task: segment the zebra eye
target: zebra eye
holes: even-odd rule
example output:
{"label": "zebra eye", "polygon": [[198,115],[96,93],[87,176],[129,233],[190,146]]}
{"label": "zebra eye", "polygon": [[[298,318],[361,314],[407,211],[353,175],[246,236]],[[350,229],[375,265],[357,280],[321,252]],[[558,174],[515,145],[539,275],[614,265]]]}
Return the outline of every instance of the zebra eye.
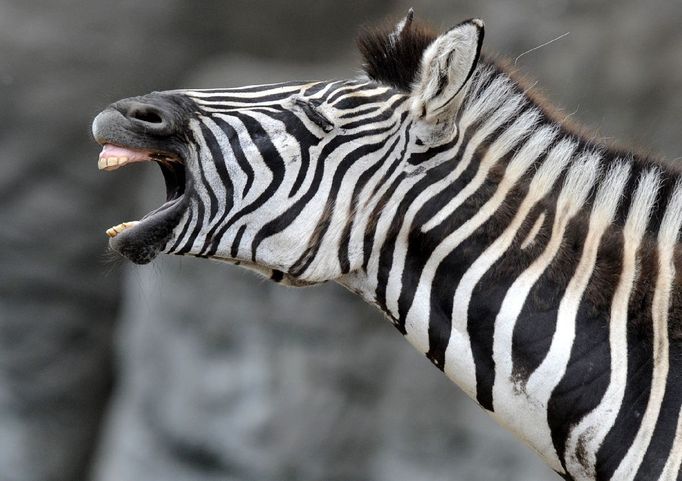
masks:
{"label": "zebra eye", "polygon": [[321,113],[313,102],[302,98],[294,98],[294,104],[303,110],[303,111],[308,118],[322,129],[322,130],[327,133],[334,129],[334,124],[325,116]]}

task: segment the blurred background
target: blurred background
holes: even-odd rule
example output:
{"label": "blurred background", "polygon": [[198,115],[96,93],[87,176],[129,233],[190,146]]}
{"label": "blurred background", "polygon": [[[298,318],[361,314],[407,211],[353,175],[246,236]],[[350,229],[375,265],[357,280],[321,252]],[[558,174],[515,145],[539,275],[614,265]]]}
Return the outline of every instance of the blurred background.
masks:
{"label": "blurred background", "polygon": [[580,0],[576,1],[434,0],[306,0],[291,2],[271,0],[160,0],[101,2],[86,0],[1,0],[0,5],[0,323],[0,481],[240,480],[377,480],[543,480],[555,477],[535,456],[487,417],[373,310],[335,284],[300,291],[279,287],[234,268],[194,259],[162,258],[143,268],[117,261],[107,254],[106,227],[136,218],[160,204],[165,189],[156,168],[136,165],[112,174],[97,172],[98,146],[90,139],[90,121],[111,101],[152,91],[185,87],[221,87],[278,81],[354,77],[360,68],[353,40],[358,27],[388,17],[400,18],[413,5],[417,15],[442,30],[474,15],[486,20],[486,48],[512,58],[570,31],[563,39],[518,58],[517,66],[538,80],[538,86],[573,119],[585,123],[606,139],[616,138],[682,162],[682,59],[682,4],[677,0]]}

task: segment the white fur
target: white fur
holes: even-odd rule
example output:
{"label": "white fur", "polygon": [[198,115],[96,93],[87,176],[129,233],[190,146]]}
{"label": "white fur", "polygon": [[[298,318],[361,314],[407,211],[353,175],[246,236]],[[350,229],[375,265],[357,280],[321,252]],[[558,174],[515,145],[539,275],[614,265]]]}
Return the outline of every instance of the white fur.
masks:
{"label": "white fur", "polygon": [[647,407],[642,418],[640,427],[634,440],[611,479],[615,481],[628,481],[634,478],[643,459],[654,432],[665,392],[669,367],[668,315],[671,291],[675,276],[674,251],[678,238],[679,231],[682,226],[682,183],[678,182],[666,209],[658,234],[658,272],[652,305],[653,338],[653,377]]}
{"label": "white fur", "polygon": [[[478,42],[484,26],[480,20],[474,20],[463,23],[438,37],[424,52],[421,65],[421,75],[417,83],[413,88],[413,112],[418,116],[423,114],[423,118],[426,122],[435,123],[443,119],[451,119],[458,110],[466,94],[466,81],[478,57]],[[441,88],[441,78],[447,78],[445,88]]]}
{"label": "white fur", "polygon": [[[505,155],[526,135],[533,129],[540,116],[538,110],[532,109],[524,113],[506,130],[492,144],[482,160],[474,177],[457,195],[427,222],[422,228],[422,232],[426,233],[439,225],[479,189],[487,177],[490,170]],[[458,167],[458,171],[463,171],[469,165],[462,163],[462,167]]]}
{"label": "white fur", "polygon": [[[445,353],[445,373],[462,387],[464,391],[473,397],[475,393],[476,382],[475,375],[475,368],[469,335],[467,328],[467,313],[470,296],[481,273],[477,269],[475,261],[469,271],[471,277],[464,275],[455,293],[451,315],[452,323],[450,340]],[[452,249],[467,238],[486,221],[490,219],[501,206],[510,190],[532,164],[547,148],[555,138],[557,132],[551,127],[544,127],[534,133],[512,159],[508,165],[505,174],[493,196],[489,199],[473,217],[448,237],[456,242],[449,243]],[[486,252],[479,259],[485,258],[480,262],[487,263]]]}
{"label": "white fur", "polygon": [[512,334],[522,308],[531,289],[554,258],[561,245],[568,222],[577,214],[585,202],[596,180],[599,167],[599,156],[595,154],[585,154],[571,165],[557,202],[555,219],[550,240],[543,252],[516,280],[509,289],[503,301],[495,323],[493,346],[493,357],[496,367],[495,380],[493,388],[494,416],[501,424],[505,425],[539,453],[553,470],[564,472],[556,454],[546,421],[546,406],[519,390],[512,377]]}
{"label": "white fur", "polygon": [[[441,241],[431,254],[423,269],[414,298],[415,299],[405,318],[406,338],[422,352],[427,352],[429,347],[428,336],[428,329],[430,313],[430,295],[433,279],[437,268],[450,251],[471,235],[476,228],[493,213],[483,212],[472,220],[471,219],[454,232]],[[530,111],[525,114],[497,139],[490,147],[484,156],[475,177],[447,206],[456,203],[460,204],[477,190],[484,180],[488,170],[522,138],[535,123],[538,115],[536,111]],[[423,227],[421,231],[426,231],[433,219]],[[467,381],[466,386],[465,392],[472,388]]]}
{"label": "white fur", "polygon": [[659,479],[666,481],[673,481],[677,479],[682,463],[682,410],[678,410],[678,416],[675,436],[672,448],[663,470]]}
{"label": "white fur", "polygon": [[[400,282],[407,252],[407,244],[408,234],[412,230],[414,217],[422,206],[429,200],[447,188],[460,177],[471,161],[478,146],[501,125],[514,115],[521,104],[523,99],[519,96],[514,96],[502,105],[476,132],[472,137],[455,169],[448,175],[425,191],[420,193],[405,214],[403,224],[398,236],[387,287],[387,305],[390,310],[397,315],[397,306],[401,288]],[[498,107],[500,99],[497,95],[509,86],[496,83],[487,90],[485,98],[489,97],[488,92],[492,93],[495,98],[494,102],[479,102],[472,106],[472,111],[466,110],[462,117],[462,131],[466,130],[471,124],[490,110]],[[464,139],[462,137],[454,147],[443,154],[442,158],[450,158],[459,150]]]}
{"label": "white fur", "polygon": [[627,350],[627,335],[628,305],[636,277],[638,266],[637,253],[646,230],[650,215],[657,196],[660,176],[657,170],[649,170],[640,179],[632,200],[627,219],[624,228],[623,265],[611,306],[609,342],[611,359],[610,367],[611,373],[609,385],[599,405],[582,419],[569,434],[566,444],[565,460],[568,471],[577,479],[594,479],[596,475],[596,454],[604,439],[614,424],[621,406],[626,387],[628,363]]}
{"label": "white fur", "polygon": [[535,242],[536,238],[539,233],[541,228],[544,223],[546,217],[546,213],[542,212],[537,218],[535,222],[523,241],[522,241],[520,245],[520,249],[525,250]]}

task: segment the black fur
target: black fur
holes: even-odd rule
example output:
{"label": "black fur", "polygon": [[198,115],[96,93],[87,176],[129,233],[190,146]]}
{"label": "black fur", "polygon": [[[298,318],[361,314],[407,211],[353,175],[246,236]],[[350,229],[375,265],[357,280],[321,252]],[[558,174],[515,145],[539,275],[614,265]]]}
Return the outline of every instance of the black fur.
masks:
{"label": "black fur", "polygon": [[434,41],[437,36],[428,26],[409,21],[399,35],[393,35],[396,27],[386,25],[371,29],[367,28],[363,29],[357,39],[357,44],[364,61],[363,66],[365,73],[373,80],[389,85],[406,92],[410,91],[420,69],[421,61],[424,50]]}

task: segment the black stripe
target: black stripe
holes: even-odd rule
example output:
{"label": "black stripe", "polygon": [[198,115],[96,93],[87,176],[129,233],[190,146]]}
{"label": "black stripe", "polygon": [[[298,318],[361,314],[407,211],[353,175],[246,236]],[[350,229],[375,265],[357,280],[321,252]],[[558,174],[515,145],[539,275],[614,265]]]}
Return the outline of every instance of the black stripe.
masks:
{"label": "black stripe", "polygon": [[327,92],[325,101],[329,104],[333,104],[336,100],[345,95],[351,94],[354,92],[360,92],[364,90],[370,90],[375,88],[378,86],[375,84],[368,84],[362,85],[362,83],[346,82],[341,82],[338,86],[334,87]]}
{"label": "black stripe", "polygon": [[383,103],[388,100],[391,96],[395,95],[395,91],[389,89],[388,91],[370,96],[360,95],[353,95],[342,99],[333,104],[333,107],[338,110],[348,110],[356,108],[369,103]]}
{"label": "black stripe", "polygon": [[[495,321],[508,290],[520,273],[524,271],[534,259],[530,252],[521,252],[517,244],[515,249],[514,243],[490,268],[481,278],[472,291],[467,313],[467,325],[475,367],[477,400],[483,408],[493,411],[492,392],[495,374],[495,367],[493,359],[493,344]],[[532,177],[528,174],[508,193],[504,202],[491,218],[479,228],[483,234],[476,234],[458,248],[460,254],[454,255],[460,264],[465,264],[464,259],[469,252],[474,253],[482,245],[485,249],[500,236],[509,225],[528,192],[528,186]],[[535,161],[536,165],[546,161],[549,148]],[[495,180],[491,182],[489,177],[488,183],[497,186],[499,181]],[[475,237],[484,237],[476,244]],[[539,253],[536,249],[531,252],[537,256]],[[535,216],[539,215],[539,209],[535,209]],[[534,172],[532,165],[528,171]]]}
{"label": "black stripe", "polygon": [[[449,160],[447,169],[434,169],[426,174],[424,178],[416,183],[404,196],[400,203],[396,212],[393,217],[380,251],[379,257],[378,282],[375,294],[377,304],[385,311],[387,311],[386,300],[386,289],[391,269],[398,234],[403,226],[405,215],[417,196],[450,172],[454,165]],[[414,155],[427,156],[431,158],[455,146],[459,137],[444,145],[430,149],[426,153],[416,154],[411,154],[407,162],[411,164],[411,160]],[[399,331],[404,325],[404,319],[398,319]]]}
{"label": "black stripe", "polygon": [[[341,160],[334,174],[324,210],[325,215],[318,226],[318,233],[305,251],[293,265],[290,270],[290,274],[296,276],[300,276],[308,267],[318,253],[325,235],[328,229],[337,199],[338,192],[342,182],[348,170],[361,158],[378,151],[385,145],[385,139],[377,143],[362,145],[349,153]],[[384,133],[388,129],[376,129],[372,135],[368,132],[362,132],[369,136]],[[400,127],[400,123],[396,123],[390,127]]]}
{"label": "black stripe", "polygon": [[252,252],[252,258],[255,258],[256,252],[259,246],[265,239],[282,231],[292,223],[318,191],[325,172],[325,161],[336,149],[347,143],[355,141],[365,136],[375,135],[387,132],[390,128],[379,129],[371,131],[365,131],[351,135],[341,135],[332,139],[323,148],[317,160],[317,163],[312,181],[306,192],[291,206],[283,213],[271,221],[267,223],[259,230],[255,236],[251,246]]}
{"label": "black stripe", "polygon": [[[205,189],[209,197],[209,223],[213,220],[218,210],[218,201],[211,185],[207,180],[205,175],[203,163],[200,160],[197,164],[200,175],[200,179],[195,179],[195,182],[201,182]],[[222,158],[222,153],[219,145],[212,133],[204,124],[201,124],[202,135],[206,143],[212,158]],[[198,194],[197,197],[199,199]]]}
{"label": "black stripe", "polygon": [[243,235],[246,229],[246,225],[242,225],[238,230],[233,241],[231,248],[230,254],[232,258],[236,259],[238,255],[239,246]]}
{"label": "black stripe", "polygon": [[640,264],[639,275],[628,306],[628,325],[627,338],[628,354],[627,379],[624,396],[614,425],[605,438],[598,450],[596,464],[597,480],[610,480],[634,439],[640,426],[649,399],[653,370],[653,327],[651,313],[655,284],[651,279],[656,279],[658,271],[658,257],[655,241],[645,238],[638,252]]}
{"label": "black stripe", "polygon": [[[349,214],[347,223],[341,236],[341,241],[338,255],[342,273],[348,273],[350,269],[349,253],[350,247],[350,239],[355,218],[355,214],[357,206],[359,194],[372,176],[383,166],[388,158],[392,155],[400,140],[400,136],[397,136],[395,140],[381,158],[371,166],[360,176],[351,196],[348,210]],[[409,130],[406,130],[405,149],[409,142]],[[404,156],[404,152],[400,157]]]}
{"label": "black stripe", "polygon": [[182,248],[176,252],[180,255],[188,253],[192,247],[195,240],[203,226],[204,222],[204,207],[198,194],[197,195],[195,190],[194,192],[196,200],[197,210],[197,221],[192,232]]}
{"label": "black stripe", "polygon": [[[234,187],[226,168],[222,151],[215,137],[208,127],[202,124],[201,129],[204,140],[208,148],[211,158],[215,164],[217,170],[225,188],[225,208],[219,219],[207,233],[203,245],[198,255],[203,256],[211,244],[213,236],[216,231],[222,224],[224,220],[229,214],[234,204]],[[219,121],[218,127],[225,131],[228,137],[234,150],[233,138],[238,143],[236,133],[225,121]],[[208,183],[202,175],[202,180],[208,189]],[[212,212],[209,222],[210,224],[216,212]],[[237,145],[237,151],[241,151]],[[203,163],[200,160],[199,165]]]}
{"label": "black stripe", "polygon": [[287,92],[272,93],[261,96],[247,97],[238,97],[227,95],[229,94],[210,97],[194,97],[194,99],[200,106],[215,108],[222,106],[229,109],[234,104],[259,106],[261,104],[272,102],[274,103],[289,99],[296,92],[292,91],[285,91]]}
{"label": "black stripe", "polygon": [[187,220],[180,233],[176,239],[174,244],[169,251],[169,253],[174,253],[179,246],[187,232],[192,221],[194,213],[192,208],[190,204],[187,210],[188,214]]}
{"label": "black stripe", "polygon": [[311,157],[310,150],[319,144],[323,137],[319,136],[314,132],[310,131],[303,121],[294,114],[285,110],[283,113],[272,115],[273,118],[280,120],[283,124],[287,133],[289,133],[297,142],[299,146],[301,158],[298,173],[289,193],[289,197],[296,195],[301,187],[309,170]]}
{"label": "black stripe", "polygon": [[[502,126],[481,142],[473,153],[469,165],[453,183],[424,203],[415,216],[409,237],[404,269],[401,281],[402,287],[398,303],[398,316],[400,325],[404,326],[405,318],[414,299],[423,268],[430,254],[448,233],[443,231],[443,223],[426,236],[421,231],[421,227],[431,219],[443,206],[448,204],[473,178],[482,160],[491,144],[503,133],[506,127]],[[411,190],[404,202],[410,205],[420,192],[449,175],[461,161],[464,153],[479,124],[477,123],[465,131],[463,141],[455,157],[450,161],[444,162],[430,171],[426,178],[415,185]]]}
{"label": "black stripe", "polygon": [[[246,181],[241,194],[242,198],[246,197],[252,185],[254,178],[254,171],[248,160],[243,153],[243,149],[239,141],[239,137],[237,132],[225,119],[218,117],[212,117],[216,123],[225,133],[228,139],[232,154],[233,154],[238,165],[246,177]],[[224,159],[221,159],[221,163],[224,169]],[[226,171],[227,178],[229,179],[229,176]]]}
{"label": "black stripe", "polygon": [[[671,319],[669,323],[669,368],[666,386],[666,390],[661,407],[660,413],[654,431],[653,436],[634,481],[642,481],[659,478],[668,457],[674,454],[671,450],[673,446],[680,410],[680,401],[682,397],[682,346],[680,342],[681,333],[675,319]],[[671,306],[669,313],[678,313],[682,307],[681,296],[673,293]],[[682,470],[678,475],[678,479],[682,474]]]}
{"label": "black stripe", "polygon": [[349,123],[341,124],[341,128],[348,130],[355,128],[383,122],[391,118],[394,114],[396,109],[409,98],[405,96],[397,99],[378,115],[371,118],[357,120]]}
{"label": "black stripe", "polygon": [[[381,213],[388,201],[393,195],[401,183],[407,176],[405,172],[401,172],[394,180],[390,186],[376,203],[375,207],[369,217],[363,241],[363,269],[367,269],[375,241],[378,222]],[[377,305],[386,313],[385,302]],[[405,335],[404,328],[401,332]],[[382,284],[379,282],[378,287]]]}
{"label": "black stripe", "polygon": [[256,210],[273,197],[283,180],[285,171],[284,161],[268,135],[258,121],[248,115],[242,114],[231,114],[241,120],[245,127],[253,143],[256,147],[261,155],[266,165],[272,173],[273,178],[269,184],[259,196],[251,203],[242,208],[226,223],[219,229],[212,240],[211,247],[207,254],[209,256],[214,255],[225,232],[238,220],[248,214]]}
{"label": "black stripe", "polygon": [[518,277],[520,272],[524,272],[541,253],[549,240],[548,234],[551,230],[553,213],[546,217],[534,243],[526,249],[520,249],[520,245],[538,218],[546,209],[550,201],[541,200],[529,213],[510,248],[500,257],[482,277],[472,292],[468,313],[469,320],[467,324],[476,371],[476,397],[480,405],[488,410],[493,411],[493,388],[495,377],[495,364],[493,358],[494,323],[509,289]]}
{"label": "black stripe", "polygon": [[381,109],[381,105],[375,105],[360,109],[354,112],[349,112],[339,116],[338,119],[345,119],[352,118],[366,114],[372,113],[377,111]]}
{"label": "black stripe", "polygon": [[333,82],[318,82],[313,85],[307,89],[303,91],[301,95],[305,97],[309,97],[314,95],[318,93]]}
{"label": "black stripe", "polygon": [[587,414],[595,409],[602,400],[610,381],[611,359],[609,339],[610,332],[609,328],[610,310],[623,266],[623,237],[621,229],[612,226],[603,236],[590,282],[583,295],[576,315],[575,336],[569,361],[563,377],[553,391],[549,401],[547,415],[554,446],[561,463],[565,468],[565,456],[566,441],[571,429]]}
{"label": "black stripe", "polygon": [[517,320],[512,337],[512,376],[520,383],[525,384],[530,376],[540,365],[548,353],[556,327],[558,309],[566,289],[579,263],[588,227],[588,217],[578,215],[568,223],[561,247],[537,281],[530,290]]}
{"label": "black stripe", "polygon": [[[426,355],[438,368],[443,369],[445,361],[445,355],[450,338],[452,323],[451,315],[455,291],[462,277],[482,251],[490,245],[501,233],[505,226],[497,224],[494,214],[470,236],[459,245],[450,251],[437,268],[432,283],[430,303],[429,330],[429,349]],[[479,189],[473,193],[452,213],[430,232],[424,235],[433,245],[432,252],[440,241],[463,226],[465,222],[475,216],[497,191],[504,176],[504,171],[509,162],[531,137],[531,132],[524,132],[520,139],[503,157],[496,160]],[[465,185],[469,184],[481,168],[480,162],[486,157],[482,154],[475,173],[459,188],[451,190],[459,193]],[[497,211],[505,213],[505,218],[515,209],[503,206]],[[464,173],[456,183],[465,181]],[[511,204],[519,204],[518,200]],[[434,216],[438,210],[433,210]],[[425,255],[424,260],[428,259]]]}

